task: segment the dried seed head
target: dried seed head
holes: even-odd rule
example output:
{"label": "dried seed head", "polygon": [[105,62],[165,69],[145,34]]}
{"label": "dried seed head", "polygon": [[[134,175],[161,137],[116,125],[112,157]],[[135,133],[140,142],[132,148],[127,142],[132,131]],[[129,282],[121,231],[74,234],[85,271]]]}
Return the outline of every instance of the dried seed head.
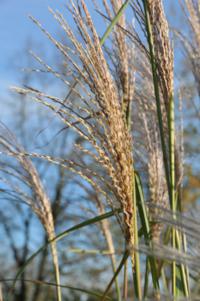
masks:
{"label": "dried seed head", "polygon": [[185,34],[184,36],[182,32],[175,31],[178,37],[182,43],[186,51],[189,61],[190,67],[195,79],[198,92],[199,96],[200,94],[200,55],[199,51],[200,47],[200,4],[199,0],[184,0],[185,6],[182,6],[183,10],[185,14],[185,17],[189,25],[190,33],[186,36]]}
{"label": "dried seed head", "polygon": [[[132,167],[133,163],[132,156],[132,142],[122,109],[122,103],[119,90],[106,59],[97,33],[91,17],[84,0],[77,1],[76,4],[71,0],[69,9],[77,28],[81,38],[76,36],[62,15],[58,12],[50,11],[63,29],[71,42],[73,48],[73,52],[65,48],[61,43],[57,41],[42,27],[40,23],[33,19],[34,21],[67,59],[71,67],[75,74],[79,74],[79,83],[83,79],[85,87],[83,91],[89,91],[85,98],[82,96],[78,106],[70,97],[67,101],[67,106],[55,97],[53,97],[32,89],[26,89],[26,93],[31,94],[35,100],[42,103],[55,112],[67,126],[71,127],[92,146],[95,154],[90,156],[104,168],[109,178],[110,183],[106,180],[100,177],[93,170],[89,171],[85,165],[80,166],[77,162],[67,162],[71,171],[75,172],[89,182],[98,192],[105,189],[104,183],[110,188],[109,193],[113,193],[111,204],[114,208],[121,207],[125,217],[120,216],[128,243],[134,244],[133,225],[133,215],[132,188],[133,180]],[[129,94],[132,95],[131,80],[127,79],[128,74],[127,59],[125,59],[121,71],[123,68],[123,94],[127,94],[127,85],[129,85]],[[126,58],[127,54],[124,47],[125,39],[121,41],[117,35],[120,56],[122,52]],[[83,117],[82,112],[89,113],[90,119]],[[98,179],[101,183],[101,189],[94,181]],[[59,162],[49,157],[50,162]],[[89,155],[91,153],[85,149],[85,154]],[[116,8],[120,5],[120,1]],[[90,97],[91,93],[93,98]]]}
{"label": "dried seed head", "polygon": [[162,233],[163,226],[162,224],[157,222],[158,217],[163,214],[163,209],[167,208],[168,204],[168,195],[166,182],[163,163],[162,154],[161,149],[157,148],[151,153],[150,154],[148,166],[149,184],[150,198],[151,204],[150,208],[150,212],[152,223],[151,232],[153,241],[159,243],[160,239],[161,231]]}
{"label": "dried seed head", "polygon": [[200,47],[200,4],[199,0],[185,0],[185,2],[187,9],[189,13],[188,20],[192,30],[194,39],[195,39],[196,43],[196,46],[198,50]]}
{"label": "dried seed head", "polygon": [[[92,34],[90,40],[86,32],[83,32],[83,28],[81,25],[83,21],[80,14],[76,15],[77,20],[79,20],[78,26],[79,30],[85,37],[90,55],[90,63],[86,58],[85,52],[77,50],[90,80],[88,84],[91,90],[94,94],[103,114],[106,118],[106,122],[107,130],[105,139],[109,142],[113,152],[108,156],[112,157],[115,173],[112,169],[112,180],[118,195],[118,201],[119,201],[124,213],[124,222],[126,229],[127,240],[133,242],[133,218],[132,185],[132,160],[131,141],[121,108],[119,96],[116,85],[111,75],[101,47],[99,39],[84,1],[81,1],[82,6],[85,13],[86,21]],[[87,73],[91,66],[91,60],[93,63],[94,74]]]}
{"label": "dried seed head", "polygon": [[[124,13],[120,18],[117,24],[112,31],[112,39],[113,51],[115,54],[115,59],[117,63],[116,70],[117,75],[119,82],[120,87],[119,88],[122,92],[122,109],[126,117],[129,106],[133,98],[134,92],[134,67],[133,69],[134,55],[134,46],[129,44],[125,31],[127,30],[126,17]],[[104,0],[104,7],[108,14],[110,19],[113,19],[119,10],[123,3],[123,1],[119,0],[111,1],[111,6],[113,13],[112,13],[108,3]]]}
{"label": "dried seed head", "polygon": [[[23,155],[25,152],[22,146],[18,144],[17,140],[13,134],[1,122],[0,127],[0,148],[3,154],[10,156],[18,161],[19,165],[19,170],[17,170],[17,177],[26,183],[32,191],[32,195],[28,197],[16,187],[15,192],[20,193],[20,197],[25,197],[24,202],[28,203],[36,214],[40,220],[47,234],[49,240],[52,240],[55,236],[55,231],[53,218],[50,201],[44,189],[37,171],[30,159],[26,156]],[[58,270],[58,260],[57,253],[56,244],[54,241],[51,246],[54,268]],[[12,187],[12,178],[8,184]]]}
{"label": "dried seed head", "polygon": [[168,108],[168,103],[170,98],[173,94],[173,52],[170,41],[169,36],[169,30],[168,23],[164,11],[162,0],[149,0],[148,3],[150,17],[151,23],[152,28],[155,57],[159,74],[160,84],[166,108]]}

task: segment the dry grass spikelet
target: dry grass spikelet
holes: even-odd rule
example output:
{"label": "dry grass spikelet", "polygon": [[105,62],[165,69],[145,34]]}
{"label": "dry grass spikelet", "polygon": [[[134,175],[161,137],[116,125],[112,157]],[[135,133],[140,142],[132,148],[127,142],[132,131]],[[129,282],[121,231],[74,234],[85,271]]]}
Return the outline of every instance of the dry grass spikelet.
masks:
{"label": "dry grass spikelet", "polygon": [[198,49],[199,49],[200,45],[200,14],[199,16],[200,10],[200,1],[198,0],[185,0],[186,8],[187,6],[187,11],[189,12],[188,21],[192,29]]}
{"label": "dry grass spikelet", "polygon": [[196,82],[198,93],[200,96],[200,50],[199,52],[200,46],[200,1],[198,0],[185,0],[183,1],[185,5],[186,6],[183,5],[182,7],[187,21],[189,26],[190,32],[187,36],[182,33],[183,32],[176,31],[176,33],[181,41],[183,45],[189,59],[190,67]]}
{"label": "dry grass spikelet", "polygon": [[[51,241],[55,236],[55,231],[52,211],[50,201],[44,189],[38,173],[32,162],[28,157],[23,155],[25,151],[21,145],[19,145],[14,135],[5,125],[1,123],[0,126],[0,145],[1,153],[17,160],[19,164],[19,169],[15,169],[13,164],[13,168],[16,173],[10,175],[15,175],[24,182],[25,185],[28,185],[32,192],[32,197],[20,191],[17,186],[13,186],[12,181],[12,176],[6,183],[11,187],[15,187],[15,192],[20,193],[20,197],[22,197],[24,202],[28,204],[36,214],[40,220],[47,234],[49,241]],[[56,243],[52,241],[51,247],[53,262],[56,273],[57,281],[58,285],[60,283],[59,274],[59,268],[57,252]],[[6,169],[6,163],[5,166]]]}
{"label": "dry grass spikelet", "polygon": [[[123,14],[120,18],[118,22],[118,26],[115,27],[112,32],[112,40],[113,50],[115,54],[115,59],[117,63],[116,70],[119,82],[120,87],[119,88],[122,92],[122,109],[125,114],[126,119],[127,117],[129,107],[133,98],[134,92],[134,72],[133,63],[135,54],[133,50],[133,45],[130,44],[124,31],[127,30],[126,14]],[[109,1],[111,2],[110,6],[106,0],[104,0],[103,3],[106,11],[111,21],[119,10],[123,3],[124,2],[120,0],[116,1]]]}
{"label": "dry grass spikelet", "polygon": [[173,96],[173,52],[170,41],[169,36],[169,28],[167,20],[165,14],[163,6],[162,0],[149,0],[148,3],[150,17],[152,29],[154,50],[156,61],[160,79],[160,85],[165,103],[166,108],[168,108],[168,103],[171,96]]}
{"label": "dry grass spikelet", "polygon": [[150,200],[150,214],[152,223],[151,228],[151,232],[152,238],[154,242],[159,243],[160,241],[160,236],[163,228],[162,224],[157,222],[156,219],[162,215],[163,215],[164,211],[163,209],[167,208],[168,206],[168,197],[167,186],[165,176],[161,150],[157,147],[156,147],[154,151],[149,154],[148,171],[149,182]]}

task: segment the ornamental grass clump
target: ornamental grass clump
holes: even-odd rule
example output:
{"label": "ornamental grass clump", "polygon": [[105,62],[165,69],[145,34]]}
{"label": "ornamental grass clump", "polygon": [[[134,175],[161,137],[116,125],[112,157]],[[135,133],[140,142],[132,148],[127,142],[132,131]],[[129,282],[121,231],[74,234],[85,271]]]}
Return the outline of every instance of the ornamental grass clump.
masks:
{"label": "ornamental grass clump", "polygon": [[[100,38],[85,0],[75,1],[70,0],[67,7],[69,13],[72,18],[74,27],[69,25],[66,19],[60,12],[50,9],[50,12],[63,31],[67,44],[53,37],[36,19],[30,17],[52,43],[67,62],[69,72],[73,79],[73,84],[32,51],[32,55],[45,70],[61,80],[68,89],[68,93],[64,100],[60,97],[52,95],[33,87],[13,88],[18,92],[43,105],[55,114],[64,124],[63,130],[73,130],[79,138],[74,145],[74,156],[69,159],[33,152],[27,152],[15,142],[14,147],[12,142],[1,137],[1,144],[6,154],[16,159],[25,173],[29,185],[32,189],[36,201],[29,203],[40,219],[48,235],[49,242],[42,250],[51,242],[58,287],[60,283],[56,247],[56,241],[76,230],[100,221],[109,252],[116,252],[115,238],[108,223],[104,219],[114,215],[121,228],[120,241],[124,241],[125,251],[117,268],[115,254],[111,254],[112,278],[98,300],[106,300],[113,283],[115,282],[117,300],[121,301],[120,282],[119,274],[124,267],[123,283],[123,300],[135,299],[144,300],[149,296],[153,300],[162,300],[166,295],[175,300],[184,297],[189,301],[191,283],[189,269],[191,257],[187,249],[188,227],[181,221],[183,217],[181,187],[183,165],[175,122],[174,63],[174,54],[162,0],[143,0],[131,1],[111,0],[93,1],[98,13],[109,25],[102,38]],[[54,224],[49,200],[42,186],[40,178],[29,157],[35,158],[56,164],[78,176],[80,184],[95,202],[99,215],[93,219],[87,220],[55,236]],[[130,3],[137,24],[132,26],[124,12]],[[186,3],[194,23],[198,18],[193,9],[194,3],[188,0]],[[61,291],[57,288],[57,299],[61,301]],[[131,271],[134,285],[127,280]],[[131,259],[131,270],[127,267],[129,255]],[[111,207],[112,212],[104,213],[107,206]],[[31,260],[39,253],[34,253]],[[194,29],[195,37],[199,35]],[[134,287],[132,293],[129,287]],[[141,33],[145,34],[140,38]]]}

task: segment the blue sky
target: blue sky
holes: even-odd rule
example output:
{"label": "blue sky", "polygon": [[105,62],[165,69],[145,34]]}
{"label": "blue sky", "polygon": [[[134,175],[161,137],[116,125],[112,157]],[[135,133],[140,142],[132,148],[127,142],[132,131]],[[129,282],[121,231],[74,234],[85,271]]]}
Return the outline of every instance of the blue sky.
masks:
{"label": "blue sky", "polygon": [[[48,43],[47,39],[31,21],[27,16],[31,15],[38,19],[51,32],[56,32],[57,29],[56,24],[48,10],[48,6],[60,9],[63,11],[64,4],[68,2],[61,0],[0,0],[0,39],[1,43],[0,52],[0,95],[6,95],[8,87],[16,83],[17,74],[16,63],[21,55],[22,55],[28,41],[35,41],[44,44]],[[164,3],[167,8],[171,8],[174,1],[170,0],[164,0]],[[176,21],[177,15],[176,19],[173,15],[171,19]]]}
{"label": "blue sky", "polygon": [[55,22],[52,22],[52,17],[48,11],[48,6],[55,7],[59,8],[63,6],[62,1],[44,0],[0,0],[0,39],[1,43],[0,52],[0,95],[4,94],[7,87],[15,82],[16,74],[14,70],[15,62],[18,58],[16,57],[24,52],[23,51],[28,40],[36,41],[42,43],[47,43],[46,38],[40,33],[38,29],[30,20],[27,16],[31,15],[38,19],[42,21],[46,28],[53,30],[55,26]]}

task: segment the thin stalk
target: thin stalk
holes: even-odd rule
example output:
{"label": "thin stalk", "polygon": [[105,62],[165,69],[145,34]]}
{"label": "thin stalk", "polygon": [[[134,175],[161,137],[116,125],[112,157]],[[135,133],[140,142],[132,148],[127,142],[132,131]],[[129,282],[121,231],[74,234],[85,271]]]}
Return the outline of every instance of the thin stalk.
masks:
{"label": "thin stalk", "polygon": [[[143,193],[141,180],[137,172],[135,172],[136,193],[137,199],[137,205],[139,213],[141,223],[145,242],[150,248],[153,248],[152,241],[151,243],[150,236],[150,227],[145,204],[144,195]],[[157,270],[156,261],[154,257],[150,256],[148,257],[151,270],[152,280],[153,286],[156,291],[159,291],[159,285],[158,274]]]}
{"label": "thin stalk", "polygon": [[162,281],[165,292],[165,293],[169,295],[169,291],[166,277],[165,272],[165,271],[163,268],[161,271]]}
{"label": "thin stalk", "polygon": [[[137,212],[136,190],[135,174],[134,170],[134,166],[133,164],[132,177],[132,187],[133,205],[132,203],[133,211],[133,221],[134,241],[134,248],[137,250],[131,250],[131,260],[132,268],[135,293],[138,300],[142,300],[142,292],[140,268],[140,255],[138,251],[139,241],[138,231]],[[132,107],[131,106],[131,102],[129,102],[128,107],[123,107],[126,123],[127,127],[130,132],[131,129],[131,111]]]}
{"label": "thin stalk", "polygon": [[[172,263],[172,295],[175,297],[177,297],[177,293],[176,286],[177,288],[176,280],[177,274],[176,267],[176,263],[175,259]],[[173,226],[172,231],[172,248],[175,248],[176,244],[175,239],[175,235],[176,231]]]}
{"label": "thin stalk", "polygon": [[[181,279],[183,286],[183,290],[185,297],[189,297],[190,293],[189,286],[189,273],[186,265],[185,267],[184,264],[181,264],[180,268],[181,272]],[[181,243],[179,234],[177,230],[176,229],[175,236],[176,248],[179,250],[181,250]],[[167,245],[170,240],[170,235],[172,232],[172,231],[169,227],[166,232],[166,234],[164,238],[164,245]],[[159,268],[159,275],[162,274],[163,269],[164,261],[162,261]],[[184,251],[186,251],[185,248]]]}
{"label": "thin stalk", "polygon": [[[189,277],[189,272],[188,267],[186,264],[184,271],[185,269],[185,274],[187,286],[186,284],[184,287],[187,287],[187,292],[186,296],[189,297],[190,293]],[[184,252],[186,253],[187,251],[187,244],[186,237],[185,233],[182,233],[183,247]]]}
{"label": "thin stalk", "polygon": [[57,286],[56,284],[56,289],[57,301],[62,301],[62,295],[60,283],[61,283],[60,280],[60,275],[59,266],[57,250],[56,246],[56,242],[54,240],[51,244],[51,251],[53,259],[54,271],[55,275],[55,279]]}
{"label": "thin stalk", "polygon": [[[183,291],[185,296],[188,297],[189,297],[189,280],[186,267],[182,264],[181,263],[180,268],[181,278],[183,286]],[[176,229],[175,231],[176,246],[178,250],[181,250],[181,243],[179,233]]]}
{"label": "thin stalk", "polygon": [[[173,219],[175,219],[175,214],[177,206],[175,191],[175,136],[174,115],[174,100],[172,96],[171,95],[169,102],[169,116],[168,120],[169,136],[169,149],[170,169],[170,197],[171,207],[173,214]],[[177,297],[177,282],[176,284],[177,272],[176,261],[172,261],[172,293],[174,297]],[[176,230],[173,226],[172,229],[172,248],[176,249]]]}
{"label": "thin stalk", "polygon": [[[189,272],[188,267],[186,264],[185,267],[182,263],[181,268],[181,272],[182,280],[184,284],[184,293],[186,297],[189,297],[190,293],[189,275]],[[184,249],[183,250],[184,253],[187,253],[187,246],[186,235],[183,230],[180,234],[180,236],[177,235],[177,248],[180,250]],[[182,212],[181,194],[181,192],[180,190],[177,199],[177,206],[179,211]]]}
{"label": "thin stalk", "polygon": [[[177,201],[175,189],[175,126],[174,105],[174,101],[173,97],[170,98],[169,109],[169,140],[170,162],[170,177],[171,181],[170,185],[171,191],[171,208],[173,213],[173,219],[177,218],[176,217],[175,215],[177,208]],[[178,297],[177,296],[178,293],[176,280],[178,272],[177,268],[176,263],[177,262],[173,261],[172,266],[172,292],[174,297]],[[183,289],[183,291],[186,297],[188,297],[189,296],[188,285],[185,268],[183,264],[180,265],[180,270]],[[180,238],[178,230],[176,230],[173,226],[172,231],[172,247],[181,250],[181,245]]]}
{"label": "thin stalk", "polygon": [[169,124],[169,149],[170,169],[170,194],[171,208],[174,214],[176,212],[177,206],[175,190],[175,135],[174,108],[174,100],[172,96],[170,97],[169,106],[169,116],[168,120]]}
{"label": "thin stalk", "polygon": [[[117,301],[121,301],[121,293],[119,284],[118,279],[118,277],[116,277],[115,282],[115,286],[117,297]],[[112,254],[111,257],[112,266],[113,272],[114,274],[116,271],[116,265],[115,258],[113,258],[114,254]]]}
{"label": "thin stalk", "polygon": [[[108,249],[110,252],[110,257],[113,273],[114,274],[116,270],[116,266],[115,249],[114,244],[109,224],[107,220],[103,220],[101,223],[102,227],[102,232],[103,230],[104,235],[107,245]],[[121,301],[121,294],[120,287],[118,282],[118,278],[116,278],[115,281],[115,288],[117,297],[117,301]],[[104,209],[103,205],[100,203],[98,204],[99,210],[99,211],[102,215],[105,212]]]}
{"label": "thin stalk", "polygon": [[149,259],[147,256],[146,261],[145,275],[144,284],[143,295],[143,299],[145,299],[147,295],[148,291],[149,279],[150,266],[149,265]]}
{"label": "thin stalk", "polygon": [[109,291],[112,286],[112,285],[115,281],[116,278],[120,272],[127,260],[129,256],[130,255],[128,250],[126,250],[116,271],[111,280],[107,286],[102,298],[101,301],[105,301],[105,299]]}
{"label": "thin stalk", "polygon": [[124,272],[123,287],[123,300],[125,301],[127,300],[128,288],[128,275],[127,264],[127,260],[126,263],[124,265]]}
{"label": "thin stalk", "polygon": [[132,262],[133,270],[133,275],[135,287],[135,293],[138,300],[142,300],[141,280],[140,267],[140,255],[137,249],[138,249],[139,243],[138,234],[137,215],[137,211],[136,192],[135,175],[133,172],[133,199],[134,217],[134,246],[136,249],[136,251],[134,253],[134,266]]}

